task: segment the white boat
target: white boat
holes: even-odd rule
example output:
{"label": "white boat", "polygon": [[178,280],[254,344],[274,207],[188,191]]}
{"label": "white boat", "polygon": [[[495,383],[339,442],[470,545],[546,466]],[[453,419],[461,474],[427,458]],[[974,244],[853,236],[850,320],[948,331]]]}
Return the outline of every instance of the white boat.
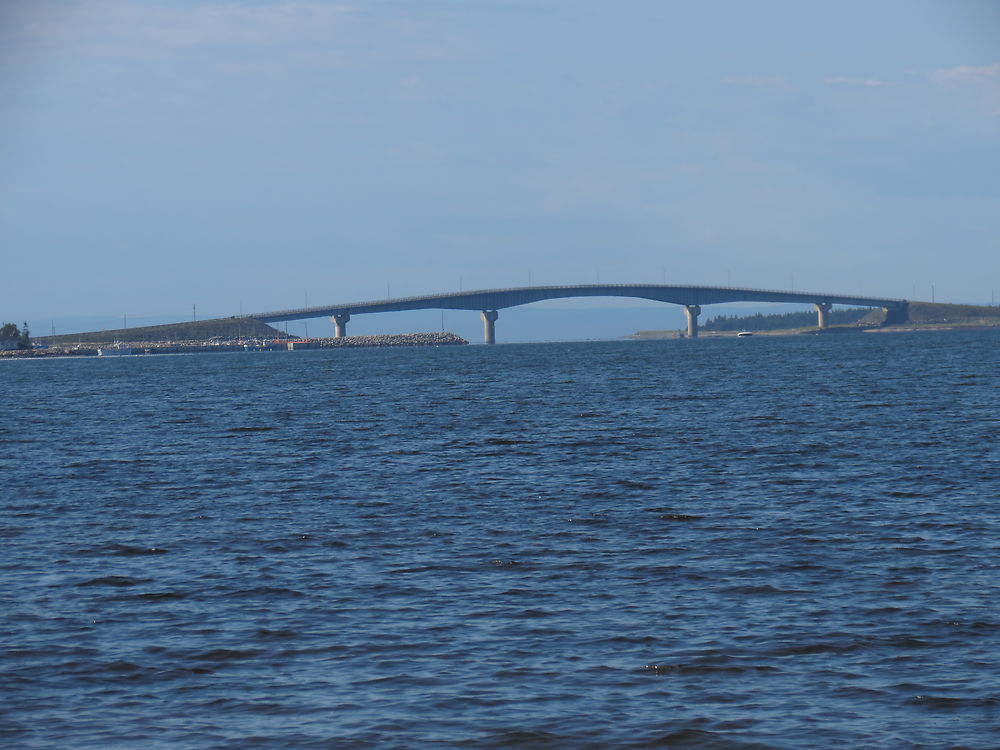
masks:
{"label": "white boat", "polygon": [[737,333],[737,337],[741,337],[741,338],[754,336],[752,335],[754,334],[750,331],[741,331]]}
{"label": "white boat", "polygon": [[98,348],[98,356],[118,356],[131,355],[133,352],[131,347],[120,343],[116,343],[112,346],[107,348]]}

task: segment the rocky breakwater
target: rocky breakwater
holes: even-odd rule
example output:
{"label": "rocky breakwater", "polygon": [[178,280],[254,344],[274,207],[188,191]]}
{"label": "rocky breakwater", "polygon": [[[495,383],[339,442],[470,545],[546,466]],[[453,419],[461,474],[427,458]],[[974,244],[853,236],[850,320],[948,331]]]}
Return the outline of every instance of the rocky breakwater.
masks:
{"label": "rocky breakwater", "polygon": [[439,333],[421,333],[350,336],[341,338],[327,338],[311,339],[319,342],[321,348],[385,347],[418,346],[435,346],[468,345],[468,341],[452,333],[443,332]]}
{"label": "rocky breakwater", "polygon": [[58,348],[47,348],[45,349],[13,350],[0,351],[0,358],[5,359],[15,359],[49,357],[84,356],[97,356],[97,348],[78,349]]}

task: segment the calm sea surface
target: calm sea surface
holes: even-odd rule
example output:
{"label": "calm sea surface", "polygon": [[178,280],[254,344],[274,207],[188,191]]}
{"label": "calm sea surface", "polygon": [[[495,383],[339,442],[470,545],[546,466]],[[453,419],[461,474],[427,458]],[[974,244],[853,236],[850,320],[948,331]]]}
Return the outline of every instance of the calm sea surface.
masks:
{"label": "calm sea surface", "polygon": [[4,404],[0,440],[0,746],[16,748],[313,748],[368,747],[997,748],[1000,742],[1000,334],[976,332],[325,351],[0,362]]}

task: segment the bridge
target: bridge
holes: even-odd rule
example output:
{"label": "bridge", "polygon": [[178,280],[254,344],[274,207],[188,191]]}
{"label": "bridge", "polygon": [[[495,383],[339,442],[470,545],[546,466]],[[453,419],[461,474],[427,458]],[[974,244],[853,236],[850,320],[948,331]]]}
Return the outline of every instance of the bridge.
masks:
{"label": "bridge", "polygon": [[498,319],[498,310],[552,299],[582,297],[625,297],[645,299],[684,306],[687,322],[687,334],[691,339],[698,336],[698,318],[703,305],[733,302],[779,302],[812,304],[817,312],[819,328],[827,328],[827,314],[834,304],[885,309],[887,323],[903,323],[908,317],[908,300],[832,294],[725,287],[669,285],[662,284],[595,284],[564,286],[540,286],[470,291],[301,308],[245,315],[268,323],[323,317],[329,317],[334,324],[336,337],[346,337],[346,327],[352,316],[362,314],[430,309],[479,311],[484,327],[484,341],[488,344],[495,344],[495,324]]}

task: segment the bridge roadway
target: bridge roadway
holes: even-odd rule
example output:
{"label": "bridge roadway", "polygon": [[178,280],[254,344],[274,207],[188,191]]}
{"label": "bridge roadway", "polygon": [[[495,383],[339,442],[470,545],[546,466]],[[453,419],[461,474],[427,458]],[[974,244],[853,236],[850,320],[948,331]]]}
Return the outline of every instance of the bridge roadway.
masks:
{"label": "bridge roadway", "polygon": [[817,312],[819,329],[827,327],[827,314],[834,304],[865,307],[880,307],[886,310],[888,323],[906,322],[909,303],[905,300],[834,294],[723,287],[647,284],[594,284],[566,286],[543,286],[471,291],[302,308],[252,314],[244,316],[270,323],[329,316],[334,324],[336,337],[346,336],[346,325],[352,315],[426,309],[479,310],[484,326],[484,339],[487,344],[495,343],[495,324],[501,309],[552,299],[578,297],[631,297],[682,305],[686,313],[688,337],[695,338],[698,334],[698,318],[702,305],[732,302],[781,302],[813,304]]}

